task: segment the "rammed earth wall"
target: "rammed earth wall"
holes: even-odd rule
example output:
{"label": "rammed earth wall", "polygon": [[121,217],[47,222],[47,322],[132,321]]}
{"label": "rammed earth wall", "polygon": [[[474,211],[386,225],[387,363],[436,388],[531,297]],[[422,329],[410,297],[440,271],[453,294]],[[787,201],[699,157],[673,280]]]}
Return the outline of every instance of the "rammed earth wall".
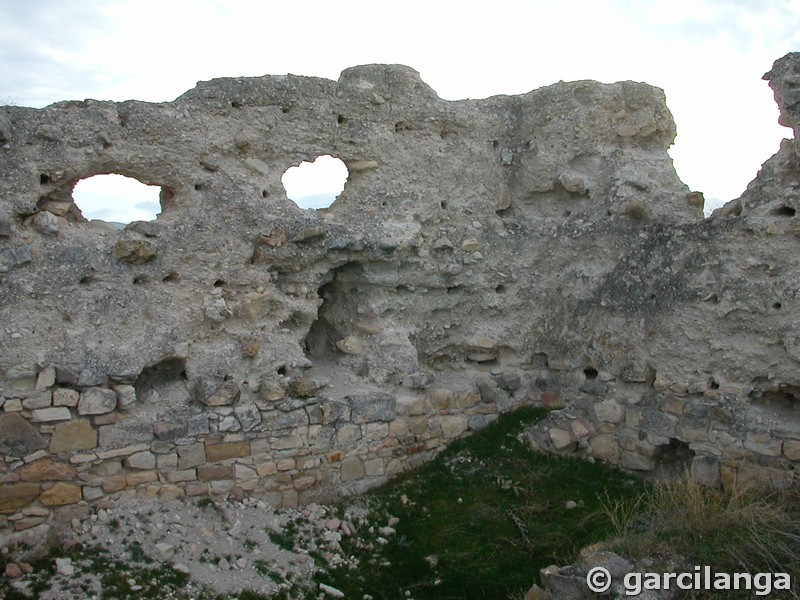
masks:
{"label": "rammed earth wall", "polygon": [[[37,531],[55,517],[119,495],[176,496],[257,494],[285,506],[357,492],[426,461],[451,440],[485,426],[500,413],[523,404],[567,405],[529,434],[537,444],[552,451],[584,453],[637,471],[656,473],[686,465],[707,483],[792,485],[800,453],[800,325],[798,321],[798,156],[796,142],[786,141],[739,200],[703,220],[702,196],[680,183],[667,152],[676,132],[661,91],[642,83],[564,82],[520,96],[444,102],[408,67],[375,65],[345,70],[338,82],[291,76],[207,81],[170,103],[69,101],[41,109],[0,108],[0,496],[0,530]],[[70,193],[77,180],[101,173],[119,173],[162,188],[160,217],[123,228],[84,220]],[[342,159],[351,173],[343,194],[329,210],[303,211],[287,199],[279,179],[288,167],[326,153]],[[785,124],[798,127],[798,55],[788,55],[770,73]]]}

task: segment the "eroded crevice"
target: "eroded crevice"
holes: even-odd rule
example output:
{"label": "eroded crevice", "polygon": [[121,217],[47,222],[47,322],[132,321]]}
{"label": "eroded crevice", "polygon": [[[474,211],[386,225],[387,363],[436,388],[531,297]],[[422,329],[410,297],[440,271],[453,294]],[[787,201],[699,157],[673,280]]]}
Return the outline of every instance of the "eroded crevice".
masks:
{"label": "eroded crevice", "polygon": [[304,348],[307,357],[315,362],[334,363],[346,353],[342,349],[342,341],[354,333],[359,316],[357,309],[360,297],[364,295],[362,266],[355,263],[348,263],[331,271],[318,292],[322,302],[318,309],[317,317],[312,324],[304,340]]}
{"label": "eroded crevice", "polygon": [[751,405],[755,408],[770,412],[776,415],[785,418],[791,417],[795,420],[800,420],[800,386],[785,384],[781,384],[771,389],[763,390],[754,390],[749,396]]}
{"label": "eroded crevice", "polygon": [[690,469],[695,453],[690,447],[688,443],[675,438],[670,438],[669,443],[657,449],[656,460],[656,467],[652,473],[657,479],[666,478],[670,478],[682,475]]}
{"label": "eroded crevice", "polygon": [[187,403],[188,399],[187,377],[185,359],[172,357],[163,360],[142,370],[134,385],[138,402],[151,405],[156,404],[160,406],[183,405]]}

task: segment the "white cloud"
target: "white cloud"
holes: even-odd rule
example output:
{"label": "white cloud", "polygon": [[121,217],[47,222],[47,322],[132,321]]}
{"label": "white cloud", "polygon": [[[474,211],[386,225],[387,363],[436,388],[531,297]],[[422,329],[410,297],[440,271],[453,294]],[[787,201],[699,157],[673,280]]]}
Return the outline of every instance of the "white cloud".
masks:
{"label": "white cloud", "polygon": [[327,155],[321,155],[312,162],[303,161],[300,165],[291,167],[283,174],[282,181],[288,198],[305,208],[321,208],[329,205],[343,190],[349,174],[348,170],[341,160]]}
{"label": "white cloud", "polygon": [[158,186],[148,186],[134,179],[115,174],[99,175],[79,181],[73,191],[73,199],[85,218],[90,219],[99,219],[111,222],[126,223],[139,220],[153,220],[160,211],[159,195],[161,190]]}

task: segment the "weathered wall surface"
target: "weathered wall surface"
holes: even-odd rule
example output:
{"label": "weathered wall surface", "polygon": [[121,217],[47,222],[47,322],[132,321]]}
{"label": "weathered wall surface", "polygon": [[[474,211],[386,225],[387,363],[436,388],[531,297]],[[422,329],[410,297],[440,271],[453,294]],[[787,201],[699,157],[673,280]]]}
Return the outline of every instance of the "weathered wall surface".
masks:
{"label": "weathered wall surface", "polygon": [[[649,226],[640,233],[643,241],[618,262],[616,277],[605,281],[592,307],[573,312],[576,317],[616,324],[616,331],[609,326],[604,343],[596,343],[601,358],[588,381],[570,381],[568,371],[552,380],[570,401],[569,407],[530,432],[533,442],[552,451],[578,452],[646,473],[688,467],[696,478],[713,485],[763,485],[783,488],[796,484],[800,447],[800,412],[798,295],[800,284],[797,255],[800,232],[796,215],[800,193],[800,150],[797,133],[800,122],[800,54],[791,54],[778,61],[767,75],[781,111],[781,124],[794,128],[795,140],[784,140],[779,152],[767,162],[741,198],[726,205],[705,221],[672,227]],[[613,357],[638,360],[640,367],[621,377]]]}
{"label": "weathered wall surface", "polygon": [[[676,134],[661,91],[640,83],[561,83],[520,96],[444,102],[408,67],[380,65],[347,69],[338,82],[291,76],[202,82],[172,103],[73,101],[40,109],[0,108],[0,402],[0,528],[22,530],[40,525],[57,513],[113,495],[262,494],[275,504],[289,505],[363,489],[425,461],[450,440],[487,425],[498,413],[525,403],[571,402],[531,436],[550,449],[585,452],[633,469],[650,470],[665,460],[688,460],[709,479],[731,464],[767,464],[781,485],[791,478],[798,453],[796,386],[800,341],[795,315],[799,270],[795,263],[798,156],[788,141],[734,208],[703,221],[701,198],[679,182],[666,151]],[[162,213],[156,221],[132,223],[122,231],[83,219],[70,194],[77,180],[101,173],[119,173],[162,188]],[[343,193],[330,210],[303,211],[286,198],[280,179],[287,168],[325,153],[345,160],[351,174]],[[772,84],[794,81],[775,65]],[[791,72],[798,58],[788,57],[781,68]]]}

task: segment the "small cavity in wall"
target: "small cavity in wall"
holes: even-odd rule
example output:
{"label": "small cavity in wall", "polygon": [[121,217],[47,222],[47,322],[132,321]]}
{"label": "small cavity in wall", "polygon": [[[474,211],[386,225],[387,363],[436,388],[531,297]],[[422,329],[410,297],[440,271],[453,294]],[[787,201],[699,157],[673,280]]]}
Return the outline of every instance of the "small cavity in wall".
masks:
{"label": "small cavity in wall", "polygon": [[0,421],[0,535],[25,531],[49,523],[58,516],[112,498],[125,497],[170,499],[200,496],[258,496],[274,506],[293,506],[360,492],[427,461],[453,440],[487,426],[499,413],[530,402],[519,375],[499,374],[492,380],[445,388],[394,388],[393,393],[365,383],[356,391],[298,373],[268,376],[252,388],[231,378],[188,374],[184,358],[168,357],[144,369],[132,382],[80,386],[69,377],[57,378],[57,369],[11,368],[4,375]]}

